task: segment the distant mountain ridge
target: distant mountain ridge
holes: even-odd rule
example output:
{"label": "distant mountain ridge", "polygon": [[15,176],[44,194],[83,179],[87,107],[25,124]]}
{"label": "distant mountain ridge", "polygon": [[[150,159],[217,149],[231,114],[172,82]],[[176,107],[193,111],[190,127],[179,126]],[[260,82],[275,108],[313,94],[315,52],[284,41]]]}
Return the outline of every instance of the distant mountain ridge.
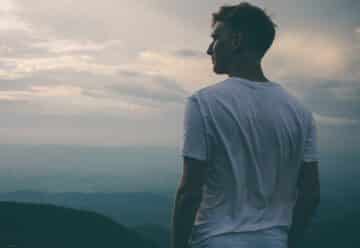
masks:
{"label": "distant mountain ridge", "polygon": [[14,192],[0,193],[0,201],[24,202],[35,203],[50,204],[82,210],[90,210],[105,215],[122,224],[129,227],[140,226],[145,224],[158,225],[168,229],[170,225],[173,202],[171,194],[156,194],[148,192],[92,193],[67,192],[63,193],[54,193],[27,191],[16,191]]}
{"label": "distant mountain ridge", "polygon": [[138,226],[133,228],[133,230],[137,231],[140,235],[146,238],[148,238],[154,241],[159,247],[160,248],[169,248],[170,240],[170,229],[165,228],[157,225],[141,225],[143,226]]}
{"label": "distant mountain ridge", "polygon": [[0,246],[5,248],[9,247],[24,248],[34,247],[39,248],[76,248],[82,247],[87,248],[112,247],[127,248],[159,248],[152,240],[143,237],[138,233],[123,226],[104,216],[93,212],[76,210],[52,205],[8,202],[0,202]]}
{"label": "distant mountain ridge", "polygon": [[[60,206],[73,207],[77,209],[85,209],[97,212],[110,217],[117,222],[137,232],[142,236],[153,240],[159,248],[167,248],[169,243],[171,214],[173,202],[173,195],[169,194],[156,194],[143,192],[135,193],[49,193],[25,191],[17,191],[19,192],[0,193],[0,201],[34,202],[55,204]],[[330,188],[323,189],[320,206],[309,230],[304,243],[298,247],[316,248],[318,247],[335,248],[342,247],[347,248],[360,247],[360,237],[357,233],[357,227],[360,222],[360,197],[358,191],[350,190],[346,190],[339,187],[332,189],[339,189],[332,192]]]}

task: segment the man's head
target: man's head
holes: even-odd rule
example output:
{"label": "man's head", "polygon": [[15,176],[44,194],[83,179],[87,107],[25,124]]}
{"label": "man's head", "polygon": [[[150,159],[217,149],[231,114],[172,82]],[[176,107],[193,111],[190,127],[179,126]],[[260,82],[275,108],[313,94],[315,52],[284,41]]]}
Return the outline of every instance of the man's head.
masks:
{"label": "man's head", "polygon": [[230,6],[222,6],[218,12],[212,14],[213,40],[208,49],[207,54],[211,55],[214,65],[214,71],[219,74],[228,73],[229,67],[234,63],[255,64],[259,64],[266,52],[272,44],[275,37],[275,30],[276,26],[265,12],[265,11],[260,8],[243,1],[241,4]]}

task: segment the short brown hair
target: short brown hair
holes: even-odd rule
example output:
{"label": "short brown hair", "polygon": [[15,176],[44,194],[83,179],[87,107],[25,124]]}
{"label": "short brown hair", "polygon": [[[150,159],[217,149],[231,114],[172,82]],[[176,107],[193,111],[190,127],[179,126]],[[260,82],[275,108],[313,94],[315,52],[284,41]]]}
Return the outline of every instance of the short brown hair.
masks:
{"label": "short brown hair", "polygon": [[245,34],[246,40],[251,49],[254,49],[262,58],[266,52],[271,46],[274,40],[275,36],[275,29],[277,26],[266,13],[264,10],[247,2],[241,2],[240,4],[234,5],[229,6],[229,5],[222,6],[219,11],[212,14],[212,25],[213,27],[217,21],[224,22],[225,25],[229,25],[234,32],[240,32]]}

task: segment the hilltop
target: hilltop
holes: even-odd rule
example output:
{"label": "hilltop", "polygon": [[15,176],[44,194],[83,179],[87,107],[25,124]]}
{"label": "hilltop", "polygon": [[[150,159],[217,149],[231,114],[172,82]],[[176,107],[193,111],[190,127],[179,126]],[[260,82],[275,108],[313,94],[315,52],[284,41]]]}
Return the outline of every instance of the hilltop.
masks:
{"label": "hilltop", "polygon": [[77,248],[81,247],[92,248],[104,247],[157,248],[154,242],[148,239],[143,237],[137,232],[127,228],[102,215],[93,212],[73,209],[46,204],[21,203],[11,202],[0,202],[0,247],[27,248],[27,247],[46,248],[50,247],[55,248]]}

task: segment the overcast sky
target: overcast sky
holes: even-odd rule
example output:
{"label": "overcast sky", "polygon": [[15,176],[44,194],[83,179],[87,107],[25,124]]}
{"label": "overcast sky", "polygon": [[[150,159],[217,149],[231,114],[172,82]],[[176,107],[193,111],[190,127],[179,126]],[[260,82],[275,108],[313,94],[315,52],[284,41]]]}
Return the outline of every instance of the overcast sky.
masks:
{"label": "overcast sky", "polygon": [[[185,98],[196,90],[227,78],[213,74],[210,58],[204,54],[210,41],[210,31],[211,14],[225,3],[231,4],[239,1],[191,0],[103,0],[99,1],[71,0],[52,1],[44,0],[0,0],[0,143],[41,144],[131,145],[179,146],[180,142]],[[264,59],[264,70],[267,77],[278,82],[307,105],[314,112],[320,131],[320,142],[335,149],[360,145],[360,0],[272,0],[262,1],[250,1],[264,7],[278,26],[276,40]]]}

